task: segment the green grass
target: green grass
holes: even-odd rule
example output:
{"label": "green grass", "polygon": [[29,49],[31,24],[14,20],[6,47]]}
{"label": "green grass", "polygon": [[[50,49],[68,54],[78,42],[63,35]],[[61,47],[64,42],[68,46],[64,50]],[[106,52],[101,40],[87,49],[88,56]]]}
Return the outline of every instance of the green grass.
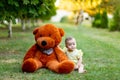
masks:
{"label": "green grass", "polygon": [[27,30],[26,32],[22,32],[20,29],[18,30],[14,28],[13,29],[13,38],[9,39],[10,38],[6,38],[7,34],[7,30],[5,29],[1,30],[0,28],[0,80],[119,80],[120,78],[119,73],[120,75],[120,32],[110,32],[105,29],[101,29],[91,28],[88,23],[88,25],[84,24],[77,26],[69,24],[67,24],[53,23],[57,26],[63,28],[65,32],[65,36],[64,36],[62,41],[60,45],[62,46],[60,47],[64,47],[64,40],[66,36],[73,36],[76,38],[77,42],[77,48],[82,49],[82,50],[84,53],[83,59],[85,66],[86,71],[87,69],[87,73],[83,74],[80,74],[76,71],[74,71],[69,74],[58,74],[51,71],[47,69],[40,69],[33,73],[23,73],[21,70],[21,66],[23,58],[27,50],[35,43],[33,33],[32,35],[32,30],[34,29]]}

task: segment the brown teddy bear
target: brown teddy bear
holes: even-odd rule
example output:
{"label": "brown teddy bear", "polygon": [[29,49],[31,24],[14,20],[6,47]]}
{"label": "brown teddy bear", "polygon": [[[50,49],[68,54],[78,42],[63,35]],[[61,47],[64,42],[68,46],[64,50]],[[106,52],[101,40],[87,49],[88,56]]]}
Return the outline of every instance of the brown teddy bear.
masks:
{"label": "brown teddy bear", "polygon": [[67,56],[65,54],[58,46],[61,41],[63,36],[64,36],[64,32],[63,29],[59,28],[58,28],[55,26],[51,24],[47,24],[45,25],[44,25],[35,29],[33,32],[34,36],[35,34],[35,39],[36,43],[29,49],[24,58],[22,66],[22,71],[25,72],[33,72],[41,68],[47,68],[55,72],[60,73],[70,73],[74,68],[74,63],[72,61],[68,60]]}

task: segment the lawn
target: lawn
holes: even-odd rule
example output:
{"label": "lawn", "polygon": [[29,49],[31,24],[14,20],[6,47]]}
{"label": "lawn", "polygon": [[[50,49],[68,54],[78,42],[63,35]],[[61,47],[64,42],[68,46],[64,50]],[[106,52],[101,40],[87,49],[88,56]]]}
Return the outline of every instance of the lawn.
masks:
{"label": "lawn", "polygon": [[58,74],[46,69],[40,69],[33,73],[23,73],[21,70],[21,66],[23,58],[27,50],[35,43],[33,34],[32,33],[33,28],[26,31],[27,32],[23,32],[19,29],[18,31],[16,28],[13,28],[13,38],[6,38],[7,34],[7,30],[5,29],[1,29],[0,27],[0,80],[119,80],[120,78],[120,54],[120,32],[109,32],[109,31],[105,29],[101,29],[91,28],[88,23],[88,25],[84,24],[76,26],[76,25],[61,23],[53,23],[57,26],[63,28],[65,32],[65,36],[64,36],[62,41],[60,45],[62,47],[64,47],[64,40],[66,36],[73,36],[76,38],[77,42],[77,48],[82,49],[82,50],[84,53],[83,59],[85,66],[86,71],[87,69],[87,73],[83,74],[80,74],[76,71],[74,71],[69,74]]}

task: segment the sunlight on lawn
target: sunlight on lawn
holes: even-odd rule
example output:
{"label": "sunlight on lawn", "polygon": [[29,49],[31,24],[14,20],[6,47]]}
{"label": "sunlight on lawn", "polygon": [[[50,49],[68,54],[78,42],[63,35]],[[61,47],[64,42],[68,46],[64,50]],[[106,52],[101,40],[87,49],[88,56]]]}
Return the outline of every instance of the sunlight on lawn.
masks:
{"label": "sunlight on lawn", "polygon": [[7,60],[1,60],[0,62],[3,63],[14,63],[18,61],[15,59],[9,59]]}

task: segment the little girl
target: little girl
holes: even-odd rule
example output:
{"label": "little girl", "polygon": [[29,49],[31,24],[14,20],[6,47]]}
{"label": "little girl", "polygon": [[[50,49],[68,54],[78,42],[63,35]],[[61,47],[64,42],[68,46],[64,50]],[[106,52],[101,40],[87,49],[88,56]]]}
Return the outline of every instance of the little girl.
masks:
{"label": "little girl", "polygon": [[73,69],[78,70],[79,73],[83,73],[87,71],[85,70],[84,69],[84,65],[82,64],[82,60],[83,52],[80,50],[76,49],[76,42],[75,38],[71,37],[67,37],[65,40],[65,46],[67,46],[63,49],[66,54],[70,60],[72,60],[75,64],[75,68]]}

